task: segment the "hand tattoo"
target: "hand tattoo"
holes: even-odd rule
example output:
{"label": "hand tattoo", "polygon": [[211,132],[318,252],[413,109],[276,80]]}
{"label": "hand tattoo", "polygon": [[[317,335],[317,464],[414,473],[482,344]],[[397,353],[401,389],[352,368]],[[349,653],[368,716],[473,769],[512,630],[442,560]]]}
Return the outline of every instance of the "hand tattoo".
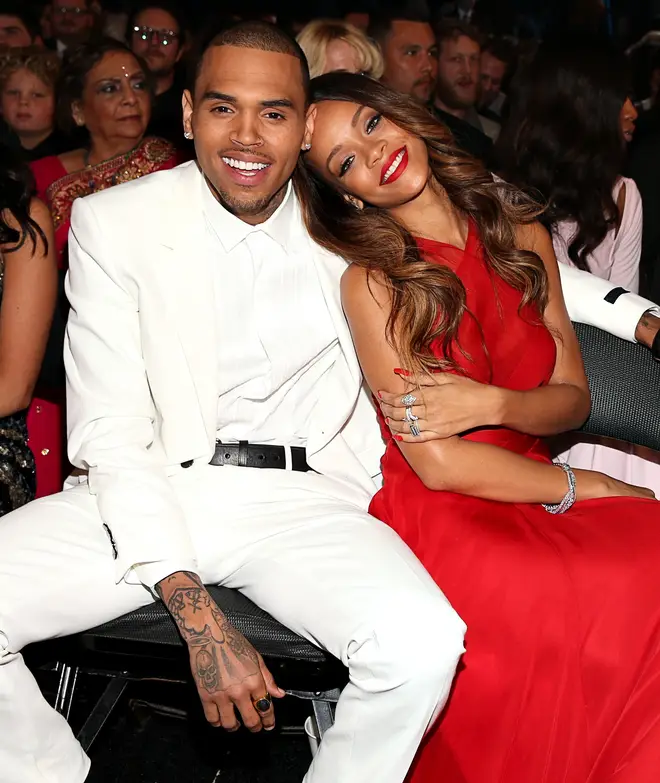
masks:
{"label": "hand tattoo", "polygon": [[[211,693],[223,690],[235,683],[236,667],[228,653],[227,647],[238,663],[243,663],[246,668],[241,680],[259,672],[258,654],[244,636],[229,623],[225,615],[213,601],[198,576],[189,572],[179,572],[160,582],[156,589],[176,623],[183,638],[189,646],[197,650],[194,656],[193,673],[198,686]],[[220,657],[220,666],[218,659],[218,649]]]}

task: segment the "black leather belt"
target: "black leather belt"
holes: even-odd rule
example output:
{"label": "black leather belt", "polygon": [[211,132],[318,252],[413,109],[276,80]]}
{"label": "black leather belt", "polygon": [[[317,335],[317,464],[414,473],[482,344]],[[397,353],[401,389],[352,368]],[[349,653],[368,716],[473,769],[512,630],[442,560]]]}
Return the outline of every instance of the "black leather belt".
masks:
{"label": "black leather belt", "polygon": [[[286,469],[286,451],[284,446],[265,444],[253,444],[246,441],[240,441],[236,443],[222,443],[218,441],[216,445],[215,453],[209,464],[218,466],[229,465],[258,468],[281,469]],[[295,471],[306,472],[311,470],[306,460],[306,448],[292,446],[291,451],[291,469]]]}

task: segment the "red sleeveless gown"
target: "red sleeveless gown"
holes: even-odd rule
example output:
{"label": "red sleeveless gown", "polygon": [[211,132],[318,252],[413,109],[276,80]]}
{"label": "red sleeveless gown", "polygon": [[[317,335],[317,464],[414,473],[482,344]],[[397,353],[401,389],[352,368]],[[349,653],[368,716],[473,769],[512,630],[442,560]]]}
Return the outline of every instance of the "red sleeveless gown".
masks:
{"label": "red sleeveless gown", "polygon": [[[578,502],[564,515],[550,515],[539,505],[501,503],[448,492],[432,492],[416,477],[383,424],[387,447],[383,460],[384,486],[372,501],[371,513],[388,523],[411,547],[467,624],[466,649],[446,711],[426,739],[409,774],[408,783],[659,783],[660,774],[660,503],[654,500],[617,498]],[[475,227],[471,226],[465,250],[423,239],[418,244],[427,259],[453,267],[465,285],[469,311],[460,325],[458,341],[470,359],[454,348],[454,359],[476,380],[516,390],[530,390],[548,382],[555,362],[555,342],[530,308],[519,315],[520,294],[487,270]],[[501,428],[482,430],[465,438],[491,443],[536,460],[550,462],[544,440]],[[414,644],[414,628],[408,630]]]}

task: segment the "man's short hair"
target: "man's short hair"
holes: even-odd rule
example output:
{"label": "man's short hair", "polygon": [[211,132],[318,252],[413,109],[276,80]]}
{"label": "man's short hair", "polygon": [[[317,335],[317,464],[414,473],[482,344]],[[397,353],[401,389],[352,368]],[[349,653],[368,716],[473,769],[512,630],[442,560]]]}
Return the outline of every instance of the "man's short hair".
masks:
{"label": "man's short hair", "polygon": [[380,45],[382,49],[392,29],[394,22],[399,21],[413,22],[431,24],[431,17],[425,2],[412,2],[399,8],[394,8],[386,9],[371,14],[370,18],[370,22],[367,33],[370,38]]}
{"label": "man's short hair", "polygon": [[303,51],[294,38],[277,26],[264,21],[242,21],[227,26],[207,38],[191,61],[188,82],[188,87],[193,96],[196,82],[201,70],[204,57],[207,51],[214,47],[231,46],[267,52],[281,53],[295,57],[300,62],[302,82],[306,100],[309,96],[309,70],[306,58]]}
{"label": "man's short hair", "polygon": [[138,15],[149,9],[158,9],[166,12],[175,19],[178,27],[179,39],[181,45],[185,42],[185,38],[190,29],[190,25],[186,14],[181,5],[175,0],[140,0],[137,4],[133,6],[127,21],[126,36],[126,40],[130,42]]}
{"label": "man's short hair", "polygon": [[449,41],[455,41],[461,37],[466,37],[482,46],[482,37],[477,28],[468,23],[453,19],[443,19],[436,25],[435,30],[439,55],[441,53],[444,42]]}
{"label": "man's short hair", "polygon": [[0,3],[0,16],[8,16],[18,18],[28,32],[32,40],[38,37],[41,33],[39,22],[37,17],[30,8],[26,7],[26,0],[2,0]]}
{"label": "man's short hair", "polygon": [[505,39],[497,37],[489,37],[482,46],[482,53],[487,52],[494,58],[504,63],[508,70],[514,65],[516,55],[514,46],[510,42]]}

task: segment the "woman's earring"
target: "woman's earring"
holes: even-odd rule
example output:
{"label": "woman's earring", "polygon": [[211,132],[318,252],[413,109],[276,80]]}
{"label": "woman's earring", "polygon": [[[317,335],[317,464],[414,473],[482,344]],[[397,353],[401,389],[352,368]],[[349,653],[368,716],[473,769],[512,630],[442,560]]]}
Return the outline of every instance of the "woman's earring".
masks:
{"label": "woman's earring", "polygon": [[189,140],[193,138],[192,133],[189,131],[185,131],[184,134],[183,133],[185,139]]}
{"label": "woman's earring", "polygon": [[305,151],[309,151],[310,150],[312,145],[308,142],[303,146],[303,150]]}
{"label": "woman's earring", "polygon": [[362,211],[364,207],[362,203],[357,199],[351,196],[345,196],[346,201],[357,210]]}

